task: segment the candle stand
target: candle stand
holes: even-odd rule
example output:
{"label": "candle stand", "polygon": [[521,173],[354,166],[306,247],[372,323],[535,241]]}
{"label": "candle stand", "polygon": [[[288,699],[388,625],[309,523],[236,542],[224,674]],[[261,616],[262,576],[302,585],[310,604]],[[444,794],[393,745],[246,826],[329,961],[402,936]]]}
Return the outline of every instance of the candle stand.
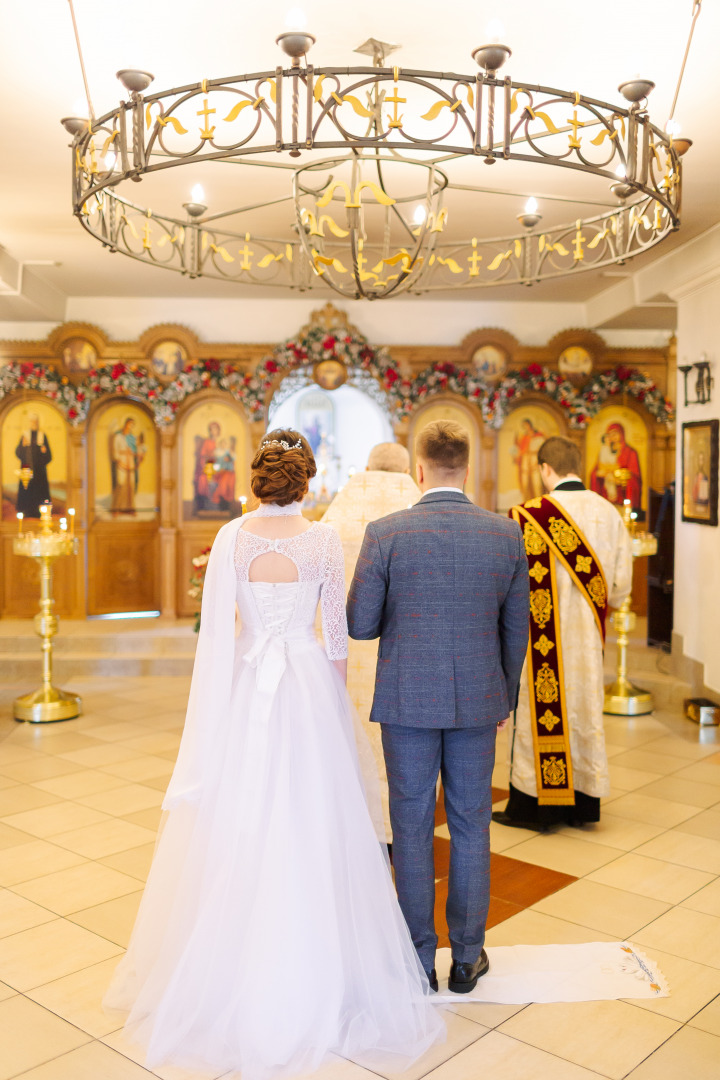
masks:
{"label": "candle stand", "polygon": [[[54,612],[52,563],[59,557],[78,554],[78,541],[74,536],[74,511],[70,512],[71,532],[52,529],[51,506],[44,506],[40,508],[41,518],[41,527],[39,531],[20,532],[13,540],[13,550],[16,555],[34,558],[38,562],[40,570],[40,611],[34,618],[35,631],[42,638],[42,685],[38,690],[17,698],[13,704],[15,720],[36,723],[56,722],[79,716],[82,710],[82,700],[80,696],[60,690],[52,685],[52,639],[57,634],[59,622]],[[22,515],[18,515],[20,531],[22,529]]]}
{"label": "candle stand", "polygon": [[[627,654],[630,634],[636,624],[636,615],[631,609],[631,595],[628,596],[621,607],[610,616],[610,622],[617,635],[617,659],[615,680],[605,687],[603,712],[607,714],[628,716],[641,715],[651,712],[653,708],[653,700],[650,693],[632,683],[628,677]],[[625,502],[623,517],[631,537],[633,559],[654,555],[657,551],[657,539],[653,534],[637,532],[631,514],[632,509],[630,503]]]}

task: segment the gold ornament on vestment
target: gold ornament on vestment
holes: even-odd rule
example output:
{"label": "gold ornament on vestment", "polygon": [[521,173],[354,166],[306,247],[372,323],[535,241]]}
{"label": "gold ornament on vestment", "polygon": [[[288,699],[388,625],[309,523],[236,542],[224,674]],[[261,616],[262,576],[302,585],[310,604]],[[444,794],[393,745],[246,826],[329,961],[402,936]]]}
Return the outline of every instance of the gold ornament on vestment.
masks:
{"label": "gold ornament on vestment", "polygon": [[538,650],[544,658],[555,646],[553,642],[549,640],[547,636],[543,634],[535,644],[534,648]]}
{"label": "gold ornament on vestment", "polygon": [[541,535],[537,531],[530,522],[526,522],[524,526],[523,538],[527,555],[532,555],[536,556],[547,552],[547,546]]}
{"label": "gold ornament on vestment", "polygon": [[538,717],[538,723],[542,724],[547,730],[548,732],[552,732],[553,728],[560,723],[560,718],[551,712],[549,708],[545,712],[542,716]]}
{"label": "gold ornament on vestment", "polygon": [[549,704],[559,699],[559,685],[555,674],[546,661],[540,669],[537,676],[535,686],[537,700],[544,704]]}
{"label": "gold ornament on vestment", "polygon": [[578,573],[590,573],[592,566],[592,556],[587,556],[579,555],[576,557],[575,570]]}
{"label": "gold ornament on vestment", "polygon": [[552,615],[552,604],[551,593],[549,589],[533,589],[530,593],[530,609],[533,620],[540,629],[544,629]]}
{"label": "gold ornament on vestment", "polygon": [[604,607],[606,603],[606,589],[605,584],[601,575],[598,573],[587,583],[587,591],[594,603],[599,607]]}
{"label": "gold ornament on vestment", "polygon": [[568,522],[562,519],[554,517],[549,517],[549,530],[555,543],[562,553],[566,555],[575,550],[579,546],[580,541],[576,532]]}
{"label": "gold ornament on vestment", "polygon": [[529,571],[529,576],[535,580],[539,584],[541,584],[543,579],[550,571],[538,561],[536,561]]}
{"label": "gold ornament on vestment", "polygon": [[559,786],[565,783],[566,777],[566,768],[564,762],[557,759],[554,755],[543,761],[542,766],[543,777],[546,783],[551,786]]}

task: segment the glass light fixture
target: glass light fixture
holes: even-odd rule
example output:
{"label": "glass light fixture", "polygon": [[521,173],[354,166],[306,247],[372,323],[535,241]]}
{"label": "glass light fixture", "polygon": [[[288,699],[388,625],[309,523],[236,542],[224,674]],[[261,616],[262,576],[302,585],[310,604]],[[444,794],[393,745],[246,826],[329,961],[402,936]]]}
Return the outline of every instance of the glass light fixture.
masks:
{"label": "glass light fixture", "polygon": [[540,222],[542,216],[539,212],[539,205],[537,200],[534,196],[530,196],[527,200],[523,212],[517,216],[520,223],[526,228],[531,229]]}

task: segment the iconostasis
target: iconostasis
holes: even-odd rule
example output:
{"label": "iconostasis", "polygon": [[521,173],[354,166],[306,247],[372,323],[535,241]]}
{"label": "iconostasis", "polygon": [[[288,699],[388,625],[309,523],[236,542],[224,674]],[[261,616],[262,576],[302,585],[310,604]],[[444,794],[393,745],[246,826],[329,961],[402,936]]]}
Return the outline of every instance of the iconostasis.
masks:
{"label": "iconostasis", "polygon": [[249,480],[251,458],[267,426],[292,426],[304,432],[316,454],[319,470],[306,504],[308,516],[318,518],[351,474],[365,467],[369,451],[377,442],[398,439],[412,449],[416,434],[435,419],[453,419],[467,431],[472,451],[466,492],[476,504],[500,513],[542,491],[536,452],[548,435],[568,435],[580,447],[586,485],[619,507],[629,498],[641,521],[648,509],[650,489],[661,492],[674,473],[674,426],[666,393],[674,384],[674,349],[609,349],[598,334],[568,329],[541,348],[522,346],[508,331],[481,329],[446,348],[395,345],[390,351],[369,344],[340,311],[328,303],[289,343],[261,345],[201,342],[184,326],[164,325],[151,328],[136,342],[110,342],[97,326],[66,323],[42,342],[0,342],[0,473],[2,480],[0,615],[28,617],[38,608],[35,564],[11,554],[20,512],[24,528],[38,527],[39,506],[49,500],[57,517],[74,508],[82,556],[57,563],[55,589],[57,613],[74,617],[155,610],[169,616],[194,614],[196,603],[188,593],[193,558],[210,545],[219,527],[252,503]]}

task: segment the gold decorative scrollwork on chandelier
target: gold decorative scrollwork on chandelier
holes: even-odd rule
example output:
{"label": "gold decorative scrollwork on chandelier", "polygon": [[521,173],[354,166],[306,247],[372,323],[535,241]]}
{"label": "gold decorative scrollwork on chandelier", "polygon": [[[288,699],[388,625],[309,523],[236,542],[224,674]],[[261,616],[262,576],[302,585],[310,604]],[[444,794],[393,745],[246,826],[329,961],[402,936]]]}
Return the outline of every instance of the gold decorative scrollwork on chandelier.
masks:
{"label": "gold decorative scrollwork on chandelier", "polygon": [[[373,55],[372,67],[316,68],[307,60],[314,36],[298,28],[276,39],[292,63],[256,74],[201,81],[166,91],[147,93],[154,76],[134,69],[117,73],[130,97],[105,116],[62,120],[73,137],[73,209],[84,228],[110,250],[189,276],[304,290],[325,284],[347,298],[380,299],[400,294],[536,283],[626,261],[659,243],[680,224],[682,156],[691,143],[651,123],[646,105],[654,83],[638,77],[619,86],[624,105],[609,104],[581,94],[523,82],[497,73],[512,53],[498,42],[474,50],[477,72],[465,75],[386,66],[386,56],[395,48],[372,39],[356,51]],[[506,235],[486,237],[472,225],[484,197],[520,195],[503,188],[502,165],[513,166],[512,180],[529,165],[538,196],[547,167],[591,179],[595,186],[592,196],[545,195],[557,220],[556,204],[599,205],[600,212],[542,224],[540,205],[533,194],[517,216],[519,227]],[[234,199],[254,170],[267,169],[269,195],[246,205],[210,209],[197,183],[182,215],[140,205],[120,190],[125,181],[147,183],[173,169],[191,167],[191,179],[213,163],[234,164],[237,172],[229,188]],[[293,206],[284,235],[270,235],[265,227],[288,202]],[[477,186],[480,171],[498,183],[494,190]],[[479,167],[499,164],[490,175]]]}

